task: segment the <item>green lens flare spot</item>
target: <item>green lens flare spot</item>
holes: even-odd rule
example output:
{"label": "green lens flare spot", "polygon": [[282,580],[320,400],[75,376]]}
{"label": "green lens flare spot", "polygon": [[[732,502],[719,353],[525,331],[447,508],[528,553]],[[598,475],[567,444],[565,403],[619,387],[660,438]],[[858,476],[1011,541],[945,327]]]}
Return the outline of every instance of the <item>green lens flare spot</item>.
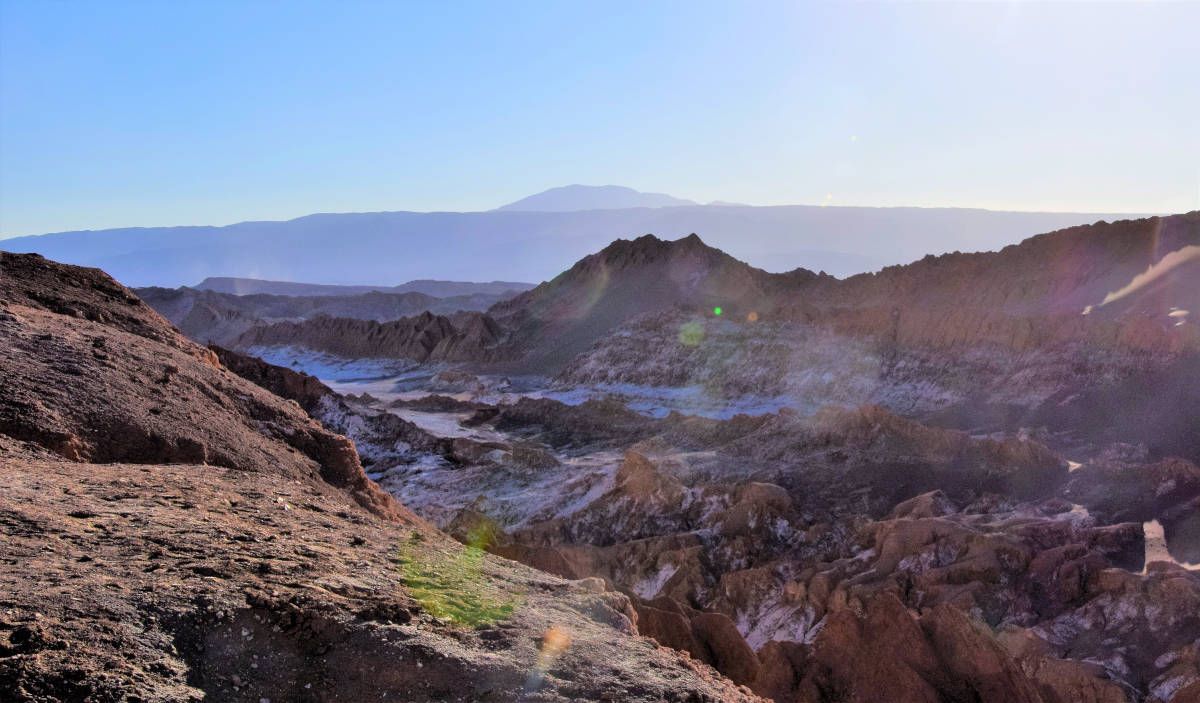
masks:
{"label": "green lens flare spot", "polygon": [[713,314],[716,316],[720,316],[724,313],[722,308],[718,306],[713,308]]}

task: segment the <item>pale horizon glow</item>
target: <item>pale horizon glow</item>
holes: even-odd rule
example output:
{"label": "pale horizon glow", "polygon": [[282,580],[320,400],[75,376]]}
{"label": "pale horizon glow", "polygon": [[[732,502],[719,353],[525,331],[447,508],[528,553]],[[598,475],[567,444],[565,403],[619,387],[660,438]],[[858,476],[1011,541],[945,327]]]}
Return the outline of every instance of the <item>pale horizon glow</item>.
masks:
{"label": "pale horizon glow", "polygon": [[378,3],[262,2],[57,4],[0,0],[0,238],[67,230],[285,220],[317,212],[482,211],[567,183],[614,184],[696,200],[771,205],[962,207],[1017,211],[1167,213],[1200,209],[1200,84],[1193,64],[1200,3],[755,4],[467,3],[444,7]]}

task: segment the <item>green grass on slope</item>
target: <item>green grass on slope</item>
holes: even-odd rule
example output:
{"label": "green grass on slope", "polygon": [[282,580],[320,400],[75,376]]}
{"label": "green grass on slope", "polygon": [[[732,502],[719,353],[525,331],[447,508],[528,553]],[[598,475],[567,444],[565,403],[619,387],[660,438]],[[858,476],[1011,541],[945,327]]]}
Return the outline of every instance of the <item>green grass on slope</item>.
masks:
{"label": "green grass on slope", "polygon": [[446,552],[422,543],[416,532],[414,537],[400,546],[396,560],[404,586],[411,596],[430,614],[440,619],[456,624],[471,627],[503,621],[511,616],[517,604],[516,599],[499,594],[482,573],[482,565],[485,553],[482,545],[473,544]]}

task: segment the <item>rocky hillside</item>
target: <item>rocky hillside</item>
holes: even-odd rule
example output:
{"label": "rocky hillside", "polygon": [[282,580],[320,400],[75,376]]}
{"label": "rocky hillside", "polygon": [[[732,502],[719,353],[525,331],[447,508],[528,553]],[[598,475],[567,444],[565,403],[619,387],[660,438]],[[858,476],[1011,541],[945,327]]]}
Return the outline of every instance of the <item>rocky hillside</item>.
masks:
{"label": "rocky hillside", "polygon": [[1106,433],[1200,460],[1200,448],[1181,425],[1200,414],[1200,387],[1182,382],[1200,360],[1200,327],[1190,318],[1200,303],[1200,212],[1186,215],[1094,225],[1042,235],[996,253],[947,255],[844,280],[812,276],[772,290],[771,305],[718,318],[703,309],[647,313],[629,320],[565,366],[560,379],[571,384],[636,384],[652,386],[699,386],[724,399],[750,395],[781,398],[807,412],[827,403],[877,403],[902,413],[968,428],[1012,429],[1041,426],[1074,433],[1084,440]]}
{"label": "rocky hillside", "polygon": [[[877,273],[854,276],[830,286],[826,304],[868,307],[879,305],[908,306],[956,304],[967,308],[990,309],[1011,314],[1077,315],[1089,306],[1100,307],[1108,294],[1121,290],[1137,277],[1176,252],[1188,252],[1187,248],[1200,246],[1200,212],[1172,216],[1096,223],[1042,234],[994,252],[929,256],[909,265],[888,267]],[[1194,288],[1177,285],[1172,305],[1193,303],[1197,294]],[[1161,312],[1146,308],[1139,312]]]}
{"label": "rocky hillside", "polygon": [[681,306],[715,315],[743,316],[753,311],[772,311],[783,293],[819,277],[801,269],[789,274],[768,274],[705,244],[694,234],[675,241],[663,241],[649,234],[631,241],[618,240],[599,252],[585,258],[549,282],[493,307],[488,313],[513,329],[525,367],[543,372],[556,369],[627,320],[640,314]]}
{"label": "rocky hillside", "polygon": [[213,352],[186,339],[138,298],[99,271],[59,265],[37,256],[0,254],[0,533],[0,699],[7,701],[215,700],[220,701],[359,700],[383,696],[408,701],[475,700],[754,700],[702,665],[636,636],[635,614],[626,598],[594,582],[569,582],[491,557],[448,540],[367,479],[351,441],[320,426],[298,406],[230,372]]}

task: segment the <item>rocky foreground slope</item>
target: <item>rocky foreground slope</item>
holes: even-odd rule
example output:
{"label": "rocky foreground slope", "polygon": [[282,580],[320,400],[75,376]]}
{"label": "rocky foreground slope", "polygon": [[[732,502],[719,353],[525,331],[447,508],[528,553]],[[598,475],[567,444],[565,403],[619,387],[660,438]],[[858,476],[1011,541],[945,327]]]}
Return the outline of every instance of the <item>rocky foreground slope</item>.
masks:
{"label": "rocky foreground slope", "polygon": [[570,582],[464,548],[420,520],[366,478],[352,443],[315,423],[301,408],[228,371],[214,353],[185,339],[135,296],[99,271],[62,266],[36,256],[0,254],[0,560],[0,699],[7,701],[147,701],[520,700],[754,700],[702,665],[636,636],[635,614],[626,598],[593,581]]}

